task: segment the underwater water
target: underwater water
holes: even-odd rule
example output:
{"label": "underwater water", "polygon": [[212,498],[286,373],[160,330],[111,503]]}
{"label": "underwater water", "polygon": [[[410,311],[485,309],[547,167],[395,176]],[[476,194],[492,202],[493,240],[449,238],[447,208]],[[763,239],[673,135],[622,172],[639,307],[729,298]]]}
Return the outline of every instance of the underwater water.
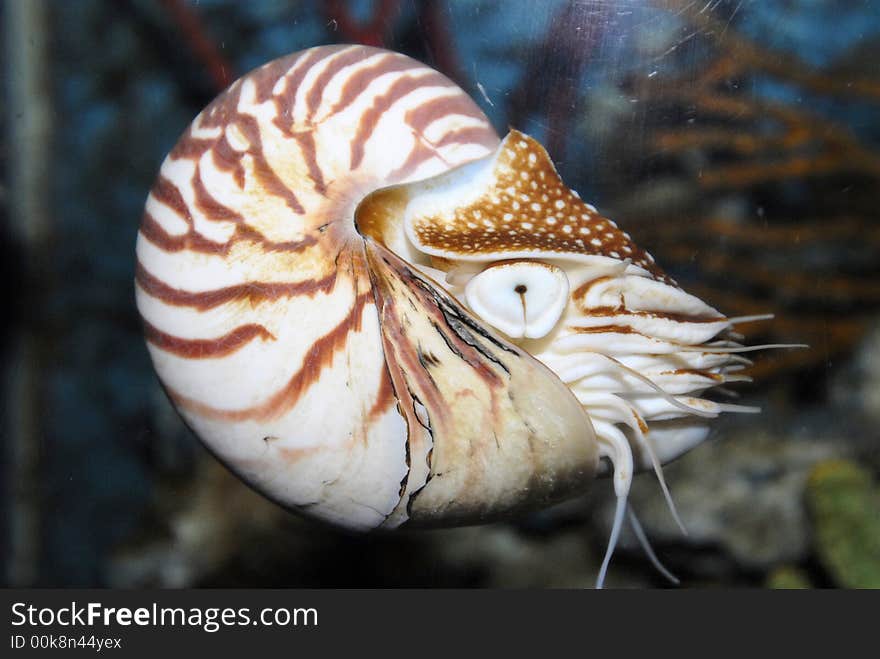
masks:
{"label": "underwater water", "polygon": [[[711,439],[664,469],[688,536],[681,534],[652,474],[635,478],[631,500],[657,553],[685,587],[880,587],[880,65],[880,3],[850,0],[752,1],[625,0],[318,1],[147,0],[10,3],[3,5],[4,46],[0,210],[3,216],[2,260],[14,299],[3,332],[3,538],[0,554],[6,586],[373,586],[592,587],[615,510],[611,480],[596,480],[589,495],[544,511],[481,527],[361,536],[342,533],[287,513],[249,489],[210,456],[173,410],[152,370],[134,300],[134,245],[146,198],[162,160],[197,113],[234,79],[267,61],[317,44],[361,43],[395,49],[437,68],[467,91],[502,135],[513,126],[543,142],[567,184],[633,236],[684,287],[730,317],[772,313],[775,318],[741,326],[746,343],[806,343],[809,349],[758,352],[748,372],[755,381],[734,386],[738,404],[761,406],[760,415],[726,415],[714,423]],[[623,534],[606,585],[636,588],[668,586],[629,533]]]}

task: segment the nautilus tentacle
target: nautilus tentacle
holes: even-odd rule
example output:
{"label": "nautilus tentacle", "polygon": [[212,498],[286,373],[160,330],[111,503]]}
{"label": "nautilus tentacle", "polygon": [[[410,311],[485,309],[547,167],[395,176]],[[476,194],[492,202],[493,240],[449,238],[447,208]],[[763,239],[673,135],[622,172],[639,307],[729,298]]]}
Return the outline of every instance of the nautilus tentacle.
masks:
{"label": "nautilus tentacle", "polygon": [[610,461],[619,502],[603,576],[623,519],[632,471],[659,467],[705,439],[706,419],[736,408],[701,397],[708,388],[742,378],[730,320],[679,287],[624,233],[564,185],[541,145],[515,130],[500,142],[484,115],[460,89],[434,70],[399,54],[361,46],[316,47],[270,63],[237,81],[200,114],[168,156],[149,196],[137,244],[137,298],[153,362],[167,393],[188,424],[223,462],[268,497],[313,517],[356,530],[481,522],[581,494]]}

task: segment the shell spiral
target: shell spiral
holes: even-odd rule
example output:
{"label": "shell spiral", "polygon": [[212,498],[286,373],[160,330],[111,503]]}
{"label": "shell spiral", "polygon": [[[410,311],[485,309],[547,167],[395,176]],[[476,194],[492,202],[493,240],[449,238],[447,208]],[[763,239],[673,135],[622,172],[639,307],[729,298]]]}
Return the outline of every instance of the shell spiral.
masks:
{"label": "shell spiral", "polygon": [[520,508],[537,507],[586,490],[598,466],[598,451],[589,417],[570,389],[547,367],[487,324],[478,321],[455,297],[378,240],[359,234],[353,215],[360,201],[376,190],[434,176],[494,153],[500,141],[484,115],[467,95],[441,74],[403,55],[363,46],[329,46],[309,49],[269,63],[237,81],[198,116],[165,160],[148,198],[137,244],[136,296],[154,366],[174,406],[213,453],[247,482],[279,503],[325,521],[358,530],[397,526],[408,521],[425,525],[480,522]]}

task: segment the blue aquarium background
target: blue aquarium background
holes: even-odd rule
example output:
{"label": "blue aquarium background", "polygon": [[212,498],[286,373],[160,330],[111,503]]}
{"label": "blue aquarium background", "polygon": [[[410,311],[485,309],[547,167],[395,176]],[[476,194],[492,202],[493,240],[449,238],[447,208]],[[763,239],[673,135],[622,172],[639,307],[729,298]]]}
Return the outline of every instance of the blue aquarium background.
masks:
{"label": "blue aquarium background", "polygon": [[[588,587],[593,584],[612,522],[611,482],[597,480],[590,494],[547,511],[484,527],[362,536],[340,533],[283,511],[248,489],[209,456],[171,408],[152,370],[134,303],[134,245],[146,195],[166,153],[202,107],[235,78],[271,59],[318,44],[352,42],[394,48],[440,69],[470,93],[501,133],[514,126],[544,143],[567,183],[633,236],[681,285],[730,316],[775,313],[775,319],[743,326],[746,342],[808,343],[810,349],[759,353],[750,371],[756,382],[736,387],[743,404],[762,406],[762,414],[721,418],[708,442],[666,468],[667,479],[689,534],[681,535],[652,475],[637,477],[631,499],[661,560],[689,587],[880,587],[880,3],[867,0],[480,0],[266,1],[202,0],[8,0],[3,4],[2,119],[0,206],[7,317],[2,330],[3,380],[0,562],[5,586],[305,586]],[[642,588],[668,585],[626,533],[609,571],[608,586]]]}

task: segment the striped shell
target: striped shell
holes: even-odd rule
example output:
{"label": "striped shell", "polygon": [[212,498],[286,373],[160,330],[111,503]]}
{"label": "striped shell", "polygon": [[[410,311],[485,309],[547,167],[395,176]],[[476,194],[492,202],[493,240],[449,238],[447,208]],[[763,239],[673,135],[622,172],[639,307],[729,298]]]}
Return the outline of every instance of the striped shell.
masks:
{"label": "striped shell", "polygon": [[706,388],[735,378],[728,319],[676,286],[628,236],[562,184],[545,150],[528,136],[513,131],[501,142],[476,104],[443,75],[403,55],[364,46],[316,47],[269,63],[237,81],[199,115],[165,160],[149,197],[137,244],[137,299],[155,369],[178,411],[214,454],[251,485],[282,505],[355,530],[484,522],[586,492],[595,474],[613,464],[618,501],[617,532],[633,471],[673,459],[706,438],[705,420],[726,408],[699,397]]}

